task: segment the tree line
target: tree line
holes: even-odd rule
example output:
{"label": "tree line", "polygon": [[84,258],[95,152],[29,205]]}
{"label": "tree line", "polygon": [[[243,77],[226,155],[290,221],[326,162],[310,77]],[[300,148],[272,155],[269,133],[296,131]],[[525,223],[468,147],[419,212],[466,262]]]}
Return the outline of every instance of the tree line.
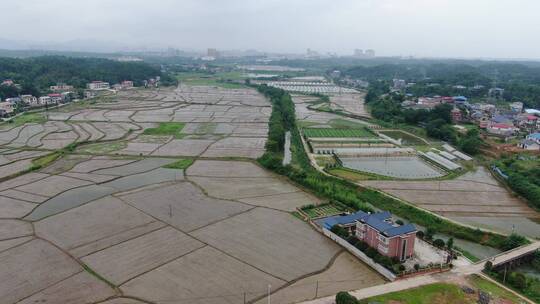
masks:
{"label": "tree line", "polygon": [[136,86],[141,86],[144,80],[160,76],[162,85],[175,85],[175,80],[170,75],[161,72],[160,67],[141,62],[121,62],[100,58],[78,58],[58,56],[43,56],[22,59],[14,58],[0,58],[0,82],[7,79],[13,80],[20,87],[1,85],[0,90],[0,98],[4,99],[22,94],[28,94],[39,96],[49,92],[49,87],[61,83],[71,85],[78,89],[84,89],[89,82],[96,80],[104,81],[112,84],[127,80],[133,81]]}
{"label": "tree line", "polygon": [[533,208],[540,210],[540,168],[538,165],[538,160],[533,156],[529,156],[534,159],[526,159],[529,157],[525,155],[516,155],[512,156],[505,156],[499,160],[495,161],[494,164],[508,176],[506,181],[511,189],[526,199]]}
{"label": "tree line", "polygon": [[[527,107],[540,108],[540,65],[532,63],[483,62],[468,62],[464,61],[452,62],[422,62],[414,61],[410,63],[388,63],[376,65],[362,65],[345,68],[343,75],[368,81],[372,84],[379,81],[390,81],[394,78],[402,79],[415,84],[405,89],[405,93],[409,93],[415,96],[432,96],[436,95],[447,96],[465,95],[473,98],[485,97],[490,87],[499,87],[505,89],[502,99],[509,102],[518,101],[524,102]],[[457,84],[468,88],[456,88]]]}

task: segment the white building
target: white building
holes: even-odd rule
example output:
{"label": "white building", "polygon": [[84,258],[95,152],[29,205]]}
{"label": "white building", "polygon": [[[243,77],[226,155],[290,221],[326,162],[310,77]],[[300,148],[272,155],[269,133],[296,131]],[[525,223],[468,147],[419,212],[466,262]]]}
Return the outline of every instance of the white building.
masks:
{"label": "white building", "polygon": [[55,86],[50,86],[50,90],[54,92],[60,92],[71,91],[75,88],[72,86],[60,83]]}
{"label": "white building", "polygon": [[47,96],[43,96],[39,97],[39,104],[42,105],[52,104],[53,103],[51,97]]}
{"label": "white building", "polygon": [[13,104],[7,101],[3,101],[5,102],[0,102],[0,116],[3,116],[12,114],[14,112],[14,108]]}
{"label": "white building", "polygon": [[87,88],[91,90],[103,90],[108,89],[110,88],[110,84],[107,82],[98,81],[94,81],[92,82],[87,84]]}
{"label": "white building", "polygon": [[32,106],[37,104],[38,103],[38,99],[34,96],[30,95],[21,95],[21,98],[23,102],[27,105]]}
{"label": "white building", "polygon": [[522,148],[522,149],[534,151],[535,150],[540,150],[540,145],[534,140],[529,139],[525,139],[521,141],[518,143],[518,147]]}

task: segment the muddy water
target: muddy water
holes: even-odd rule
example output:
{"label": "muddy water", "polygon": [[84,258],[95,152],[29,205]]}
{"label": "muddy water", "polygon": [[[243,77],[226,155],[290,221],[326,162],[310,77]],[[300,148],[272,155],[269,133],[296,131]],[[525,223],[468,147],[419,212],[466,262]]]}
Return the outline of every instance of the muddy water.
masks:
{"label": "muddy water", "polygon": [[521,235],[533,238],[540,238],[540,223],[539,219],[531,219],[523,217],[448,217],[454,220],[460,222],[473,226],[492,230],[506,234],[509,234],[515,232]]}
{"label": "muddy water", "polygon": [[69,209],[74,208],[102,197],[118,192],[135,189],[144,186],[169,181],[174,181],[183,179],[183,170],[159,168],[148,172],[119,178],[115,180],[98,185],[90,185],[69,190],[43,203],[24,219],[35,221],[42,219],[51,215],[56,214]]}

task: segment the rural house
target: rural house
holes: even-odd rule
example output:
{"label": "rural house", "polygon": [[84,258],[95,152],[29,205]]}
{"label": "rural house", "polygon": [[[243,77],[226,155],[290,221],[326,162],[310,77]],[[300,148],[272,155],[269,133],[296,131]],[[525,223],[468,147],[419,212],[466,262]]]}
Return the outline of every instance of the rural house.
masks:
{"label": "rural house", "polygon": [[365,242],[371,247],[375,249],[381,254],[393,258],[397,258],[402,261],[412,257],[414,253],[414,247],[417,229],[413,224],[397,225],[393,220],[390,212],[367,213],[360,211],[351,215],[328,217],[323,223],[323,227],[330,230],[334,225],[338,225],[346,229],[360,240]]}

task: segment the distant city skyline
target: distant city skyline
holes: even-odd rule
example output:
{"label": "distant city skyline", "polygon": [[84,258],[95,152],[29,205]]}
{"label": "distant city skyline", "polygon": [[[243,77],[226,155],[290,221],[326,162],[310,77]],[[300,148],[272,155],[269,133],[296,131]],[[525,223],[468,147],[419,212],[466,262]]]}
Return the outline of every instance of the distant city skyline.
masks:
{"label": "distant city skyline", "polygon": [[374,49],[379,56],[413,56],[418,57],[540,59],[540,42],[537,38],[540,20],[536,15],[540,8],[540,2],[533,0],[411,0],[407,1],[393,0],[302,0],[292,1],[280,0],[252,1],[232,0],[228,1],[206,0],[155,0],[150,6],[147,1],[129,0],[80,2],[71,0],[19,0],[2,3],[5,13],[0,20],[0,25],[7,30],[0,34],[0,48],[35,47],[42,46],[67,50],[88,51],[115,51],[133,49],[163,49],[171,47],[183,50],[206,52],[209,47],[219,50],[242,50],[255,49],[265,52],[302,54],[309,48],[323,54],[352,55],[355,49]]}

